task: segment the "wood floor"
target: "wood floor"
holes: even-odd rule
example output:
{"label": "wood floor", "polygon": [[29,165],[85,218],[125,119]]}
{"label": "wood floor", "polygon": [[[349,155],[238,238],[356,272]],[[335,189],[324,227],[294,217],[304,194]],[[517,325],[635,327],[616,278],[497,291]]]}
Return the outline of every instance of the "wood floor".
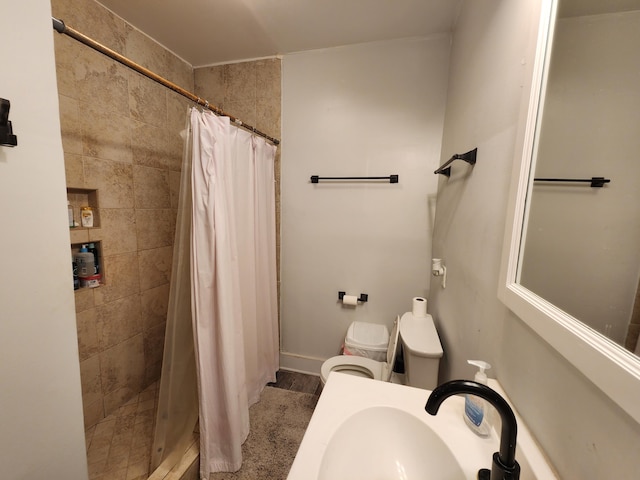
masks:
{"label": "wood floor", "polygon": [[282,370],[279,370],[276,375],[276,382],[267,384],[270,386],[298,392],[314,394],[315,395],[319,395],[321,390],[320,379],[318,376]]}

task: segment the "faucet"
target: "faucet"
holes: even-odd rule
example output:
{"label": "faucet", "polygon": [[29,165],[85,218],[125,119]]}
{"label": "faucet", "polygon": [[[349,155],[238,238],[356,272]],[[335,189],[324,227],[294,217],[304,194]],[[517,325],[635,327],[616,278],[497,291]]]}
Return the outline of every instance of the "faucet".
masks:
{"label": "faucet", "polygon": [[[502,396],[492,389],[475,381],[461,380],[453,380],[436,387],[431,393],[425,406],[425,410],[432,415],[436,415],[442,402],[451,395],[460,394],[471,394],[481,397],[496,408],[501,418],[501,435],[499,452],[494,452],[490,480],[518,480],[520,475],[520,467],[515,458],[517,427],[516,418],[510,406]],[[481,469],[478,474],[479,479],[487,478],[488,469]]]}

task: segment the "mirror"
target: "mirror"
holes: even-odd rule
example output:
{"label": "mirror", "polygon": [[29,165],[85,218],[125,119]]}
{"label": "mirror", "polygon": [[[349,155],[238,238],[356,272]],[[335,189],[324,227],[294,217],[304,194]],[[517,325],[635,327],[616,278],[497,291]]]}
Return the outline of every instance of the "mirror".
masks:
{"label": "mirror", "polygon": [[[640,273],[640,161],[634,157],[640,152],[640,78],[638,59],[640,44],[640,0],[593,2],[582,0],[559,0],[558,10],[536,143],[534,178],[529,191],[526,232],[521,249],[518,282],[525,287],[630,351],[639,354],[640,305],[636,306]],[[592,183],[592,177],[604,177],[603,181]]]}
{"label": "mirror", "polygon": [[[640,91],[637,51],[640,46],[640,0],[547,0],[543,2],[528,114],[522,121],[522,163],[515,165],[511,197],[508,209],[499,292],[499,297],[513,312],[633,418],[640,423],[640,358],[636,353],[640,319],[632,318],[640,273],[640,189],[632,183],[640,180],[640,162],[633,157],[639,151]],[[591,187],[591,182],[576,181],[605,176],[601,187]],[[549,178],[562,181],[538,181]]]}

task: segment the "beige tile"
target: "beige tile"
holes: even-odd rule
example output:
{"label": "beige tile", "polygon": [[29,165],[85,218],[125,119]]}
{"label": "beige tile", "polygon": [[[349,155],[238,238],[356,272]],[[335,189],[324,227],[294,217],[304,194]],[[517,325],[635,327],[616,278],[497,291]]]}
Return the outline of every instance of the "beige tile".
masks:
{"label": "beige tile", "polygon": [[115,419],[109,418],[98,423],[94,428],[94,437],[96,440],[107,439],[110,443],[114,433],[115,423]]}
{"label": "beige tile", "polygon": [[225,65],[225,82],[226,86],[225,93],[225,105],[230,109],[230,103],[247,102],[255,103],[256,97],[256,66],[255,62],[243,62],[233,64]]}
{"label": "beige tile", "polygon": [[142,325],[140,303],[140,297],[137,293],[124,298],[96,307],[96,330],[101,350],[105,350],[114,346],[142,332]]}
{"label": "beige tile", "polygon": [[83,400],[83,409],[84,423],[85,429],[95,424],[104,418],[104,410],[102,397],[92,403],[88,403]]}
{"label": "beige tile", "polygon": [[181,172],[171,171],[169,174],[170,200],[170,204],[172,209],[177,209],[179,205],[179,201],[181,180]]}
{"label": "beige tile", "polygon": [[84,176],[82,155],[70,153],[64,153],[66,187],[75,187],[82,188],[84,185]]}
{"label": "beige tile", "polygon": [[170,279],[173,247],[163,247],[149,250],[140,251],[138,257],[139,265],[140,285],[141,291],[145,291],[155,287],[169,283]]}
{"label": "beige tile", "polygon": [[170,72],[167,58],[170,53],[149,37],[131,26],[126,25],[126,56],[130,59],[164,78],[171,81],[168,77]]}
{"label": "beige tile", "polygon": [[139,462],[129,465],[128,468],[126,480],[146,479],[149,472],[148,462]]}
{"label": "beige tile", "polygon": [[133,171],[133,175],[135,194],[135,207],[139,209],[163,208],[167,208],[171,207],[170,180],[170,171],[155,168],[135,165]]}
{"label": "beige tile", "polygon": [[168,71],[166,77],[166,78],[186,90],[193,93],[194,91],[194,79],[192,66],[170,52],[167,52],[167,59],[166,57]]}
{"label": "beige tile", "polygon": [[[152,400],[151,405],[151,409],[140,412],[136,416],[136,423],[148,423],[153,424],[155,417],[155,409]],[[153,432],[150,437],[150,441],[153,437]]]}
{"label": "beige tile", "polygon": [[98,480],[126,480],[127,472],[127,467],[121,469],[115,470],[109,470],[105,472],[100,476]]}
{"label": "beige tile", "polygon": [[98,354],[100,349],[98,338],[96,319],[96,309],[93,308],[76,314],[77,329],[78,335],[79,355],[81,361],[85,360]]}
{"label": "beige tile", "polygon": [[[104,398],[105,412],[107,414],[111,414],[116,411],[128,400],[138,392],[143,385],[143,381],[140,379],[140,384],[133,387],[127,386],[117,388],[112,392],[105,394]],[[143,378],[144,374],[140,372],[140,377]]]}
{"label": "beige tile", "polygon": [[224,109],[225,93],[225,66],[213,66],[194,69],[195,89],[195,94],[206,100],[211,104]]}
{"label": "beige tile", "polygon": [[54,47],[56,62],[56,74],[58,93],[65,96],[76,99],[78,98],[78,90],[76,84],[74,65],[81,54],[82,49],[87,48],[72,38],[65,35],[56,34],[54,37]]}
{"label": "beige tile", "polygon": [[139,121],[160,127],[166,126],[167,112],[167,89],[159,84],[134,72],[129,72],[129,105],[131,117]]}
{"label": "beige tile", "polygon": [[130,454],[130,463],[135,463],[144,462],[148,463],[150,458],[150,450],[149,446],[146,442],[145,444],[132,444]]}
{"label": "beige tile", "polygon": [[[165,324],[163,323],[149,329],[144,332],[144,344],[145,366],[146,369],[150,369],[155,366],[161,363],[163,355],[165,334]],[[146,378],[145,384],[151,383],[152,378]]]}
{"label": "beige tile", "polygon": [[142,319],[143,325],[143,330],[145,331],[155,326],[166,322],[170,287],[168,283],[160,286],[146,290],[141,292]]}
{"label": "beige tile", "polygon": [[108,457],[108,453],[110,448],[110,443],[105,443],[107,444],[93,445],[88,449],[87,455],[87,460],[90,465],[94,465],[99,464],[100,470],[104,469],[104,466]]}
{"label": "beige tile", "polygon": [[258,99],[275,98],[280,99],[281,95],[281,60],[276,58],[260,60],[255,62],[256,70],[256,96]]}
{"label": "beige tile", "polygon": [[224,110],[229,114],[240,120],[244,123],[256,127],[256,104],[255,100],[230,100],[224,104],[228,107]]}
{"label": "beige tile", "polygon": [[112,160],[116,162],[132,163],[131,134],[131,122],[128,114],[121,114],[106,110],[99,105],[94,103],[80,102],[80,110],[82,121],[82,130],[83,152],[85,156],[98,158],[104,160]]}
{"label": "beige tile", "polygon": [[126,403],[119,408],[116,413],[119,416],[125,416],[129,415],[134,414],[137,412],[137,404],[135,403]]}
{"label": "beige tile", "polygon": [[175,232],[175,220],[176,211],[172,209],[138,209],[136,212],[136,227],[137,233],[138,249],[143,250],[169,246],[173,244]]}
{"label": "beige tile", "polygon": [[95,306],[94,293],[95,289],[79,289],[74,292],[76,312],[78,313],[94,307]]}
{"label": "beige tile", "polygon": [[168,91],[167,94],[167,117],[166,128],[171,132],[179,134],[185,129],[189,108],[196,104],[174,92]]}
{"label": "beige tile", "polygon": [[[74,228],[70,230],[70,244],[80,244],[89,242],[89,230],[85,228]],[[79,222],[79,217],[78,208],[74,208],[74,218],[76,222]]]}
{"label": "beige tile", "polygon": [[122,443],[120,444],[130,443],[131,439],[133,435],[136,417],[136,413],[134,412],[127,415],[122,416],[118,416],[116,420],[116,424],[114,432],[117,438],[114,439],[114,443]]}
{"label": "beige tile", "polygon": [[126,473],[128,462],[128,454],[121,455],[117,456],[112,455],[110,451],[109,457],[105,466],[105,472],[109,472],[118,471],[124,469]]}
{"label": "beige tile", "polygon": [[83,403],[89,405],[97,401],[101,400],[102,396],[101,378],[100,369],[100,359],[98,354],[85,360],[80,362],[81,385],[82,391]]}
{"label": "beige tile", "polygon": [[118,417],[118,423],[116,427],[112,441],[112,446],[122,446],[126,445],[130,447],[132,443],[134,430],[135,420],[135,413],[130,420],[128,415],[127,418]]}
{"label": "beige tile", "polygon": [[120,400],[124,400],[122,394],[122,390],[133,392],[139,391],[142,387],[144,364],[143,342],[142,335],[137,335],[107,350],[100,354],[100,361],[102,382],[105,395],[105,411],[107,408],[107,402],[109,398],[114,398],[110,394],[117,393]]}
{"label": "beige tile", "polygon": [[[127,253],[131,253],[137,251],[137,242],[135,222],[135,211],[131,208],[102,208],[100,211],[101,229],[102,251],[102,257]],[[105,277],[107,282],[110,280]]]}
{"label": "beige tile", "polygon": [[256,116],[255,127],[259,130],[275,138],[280,138],[281,124],[280,109],[280,99],[276,97],[269,98],[259,99],[256,103]]}
{"label": "beige tile", "polygon": [[97,41],[114,50],[122,54],[124,53],[124,21],[110,12],[97,2],[88,2],[85,0],[53,0],[51,1],[53,15],[64,20],[66,24],[90,36]]}
{"label": "beige tile", "polygon": [[64,152],[68,154],[76,154],[80,155],[83,153],[82,142],[82,128],[83,124],[81,120],[79,102],[72,98],[61,95],[59,95],[59,105],[61,132],[63,148]]}
{"label": "beige tile", "polygon": [[132,165],[124,163],[87,157],[85,157],[85,180],[88,186],[99,190],[100,208],[133,208],[134,204],[133,177]]}
{"label": "beige tile", "polygon": [[88,48],[81,52],[74,66],[79,99],[82,103],[92,105],[101,110],[118,114],[123,116],[128,115],[128,68],[105,56]]}
{"label": "beige tile", "polygon": [[137,139],[132,146],[133,156],[133,160],[135,164],[164,169],[176,170],[177,171],[181,169],[182,149],[183,141],[178,132],[168,132],[166,129],[147,124],[141,122],[133,121],[132,130],[132,136]]}
{"label": "beige tile", "polygon": [[146,412],[150,411],[154,411],[155,405],[155,400],[156,399],[152,398],[144,401],[139,401],[136,416],[136,423],[139,423],[139,420],[140,414],[146,414]]}
{"label": "beige tile", "polygon": [[184,144],[184,140],[179,131],[174,131],[170,129],[165,129],[163,134],[167,137],[169,148],[167,162],[167,169],[174,171],[180,171],[182,167]]}
{"label": "beige tile", "polygon": [[135,252],[117,255],[103,257],[104,274],[106,279],[106,284],[100,287],[95,289],[95,301],[97,305],[102,305],[116,300],[122,298],[127,297],[140,291],[140,281],[138,275],[138,256]]}
{"label": "beige tile", "polygon": [[153,437],[153,419],[147,421],[135,424],[134,427],[133,442],[137,444],[151,444]]}

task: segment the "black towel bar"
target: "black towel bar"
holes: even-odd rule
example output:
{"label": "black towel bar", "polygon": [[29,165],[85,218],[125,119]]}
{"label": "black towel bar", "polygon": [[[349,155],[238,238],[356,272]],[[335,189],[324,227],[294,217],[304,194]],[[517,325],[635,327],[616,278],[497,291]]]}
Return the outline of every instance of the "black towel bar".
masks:
{"label": "black towel bar", "polygon": [[399,174],[384,177],[372,176],[368,176],[359,177],[355,176],[349,177],[323,177],[316,175],[310,176],[311,183],[319,183],[320,180],[389,180],[389,183],[399,183]]}
{"label": "black towel bar", "polygon": [[593,177],[589,179],[578,179],[556,178],[534,178],[534,181],[541,182],[546,182],[569,183],[590,183],[590,187],[595,188],[599,188],[603,187],[606,183],[610,183],[611,180],[603,177]]}

